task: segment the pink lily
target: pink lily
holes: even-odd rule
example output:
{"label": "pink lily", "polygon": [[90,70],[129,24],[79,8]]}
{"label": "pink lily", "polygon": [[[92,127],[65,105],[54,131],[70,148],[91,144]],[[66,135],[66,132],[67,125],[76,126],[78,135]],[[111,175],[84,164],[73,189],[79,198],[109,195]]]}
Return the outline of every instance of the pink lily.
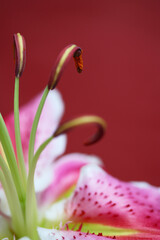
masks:
{"label": "pink lily", "polygon": [[[101,161],[96,156],[89,156],[82,154],[75,153],[60,157],[64,153],[66,145],[66,137],[63,133],[76,126],[91,123],[95,123],[98,129],[97,134],[87,141],[86,144],[90,144],[97,141],[103,136],[104,132],[105,124],[104,120],[96,116],[86,116],[74,119],[59,126],[60,120],[63,114],[64,108],[62,99],[60,94],[57,90],[51,91],[56,85],[60,78],[66,64],[73,55],[79,73],[82,68],[81,49],[75,45],[71,45],[65,48],[60,54],[53,69],[48,85],[42,94],[40,94],[28,104],[19,110],[19,80],[24,70],[26,59],[26,46],[25,41],[22,35],[18,33],[14,35],[15,50],[16,58],[14,106],[14,113],[4,119],[0,114],[0,180],[1,184],[0,189],[0,238],[13,237],[19,238],[24,236],[28,236],[32,239],[39,239],[37,232],[37,226],[42,225],[43,227],[44,215],[47,208],[62,195],[68,191],[78,180],[80,168],[85,165],[91,163],[102,165]],[[55,161],[58,156],[58,161]]]}
{"label": "pink lily", "polygon": [[[90,123],[94,123],[98,128],[97,134],[87,141],[86,144],[94,143],[104,135],[105,123],[101,118],[94,116],[86,116],[72,120],[59,126],[59,123],[64,110],[62,98],[58,91],[49,91],[55,88],[65,66],[69,59],[74,56],[76,65],[78,72],[82,71],[81,49],[75,45],[71,45],[62,50],[53,69],[49,82],[43,93],[38,96],[27,105],[18,110],[18,101],[19,77],[22,73],[24,69],[25,56],[17,58],[15,86],[14,113],[7,117],[4,122],[0,114],[0,180],[2,184],[0,191],[0,239],[9,239],[13,238],[26,240],[31,239],[36,240],[40,238],[42,240],[63,240],[85,239],[94,240],[117,239],[160,239],[160,208],[158,207],[160,202],[160,189],[143,183],[125,183],[114,178],[107,173],[102,168],[102,163],[98,157],[75,153],[60,157],[60,155],[64,153],[66,144],[66,136],[62,134],[77,126]],[[14,39],[22,39],[24,44],[24,38],[19,34]],[[19,56],[19,47],[16,46],[17,56]],[[20,44],[22,54],[24,45]],[[18,151],[15,158],[14,149]]]}
{"label": "pink lily", "polygon": [[[38,230],[42,240],[53,239],[90,239],[94,240],[115,239],[160,239],[160,210],[159,206],[160,200],[160,189],[158,188],[142,182],[136,183],[123,182],[111,176],[99,167],[92,164],[83,167],[81,170],[80,176],[78,181],[76,187],[70,197],[52,206],[46,213],[46,217],[52,221],[58,218],[61,222],[64,218],[67,223],[66,228],[61,227],[60,230],[55,229],[45,230],[41,228]],[[57,208],[61,208],[59,212]],[[71,230],[67,230],[68,227]]]}

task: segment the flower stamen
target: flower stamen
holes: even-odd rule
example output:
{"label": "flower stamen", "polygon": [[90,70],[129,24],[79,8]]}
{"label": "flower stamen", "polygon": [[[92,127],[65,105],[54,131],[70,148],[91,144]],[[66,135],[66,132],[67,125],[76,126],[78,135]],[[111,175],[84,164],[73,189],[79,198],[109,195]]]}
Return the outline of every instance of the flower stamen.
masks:
{"label": "flower stamen", "polygon": [[72,56],[74,56],[74,58],[76,58],[77,67],[77,71],[80,72],[82,72],[78,69],[82,69],[82,58],[81,54],[82,52],[81,48],[73,44],[72,44],[63,49],[59,55],[58,56],[55,64],[51,73],[48,85],[45,89],[43,93],[43,95],[37,110],[33,123],[30,136],[29,147],[29,167],[33,158],[34,152],[34,147],[36,132],[38,124],[44,104],[48,95],[49,91],[55,88],[59,80],[66,65]]}
{"label": "flower stamen", "polygon": [[15,56],[16,62],[15,73],[16,77],[20,77],[22,74],[24,70],[26,62],[26,46],[24,37],[19,33],[15,34],[14,35],[14,42]]}
{"label": "flower stamen", "polygon": [[26,46],[24,37],[19,33],[15,34],[14,35],[14,42],[16,57],[15,79],[14,99],[14,119],[15,133],[16,147],[19,165],[21,176],[23,183],[25,189],[26,186],[26,180],[27,176],[24,161],[24,159],[22,147],[20,130],[19,113],[19,78],[22,74],[23,73],[26,62]]}
{"label": "flower stamen", "polygon": [[9,167],[5,153],[1,143],[0,141],[0,154],[5,161],[8,167]]}
{"label": "flower stamen", "polygon": [[49,90],[47,86],[44,91],[40,102],[34,119],[30,135],[29,146],[28,155],[29,167],[31,164],[34,153],[34,149],[35,141],[36,133],[39,121],[44,105],[49,92]]}
{"label": "flower stamen", "polygon": [[81,56],[82,51],[79,47],[73,44],[68,46],[62,50],[58,57],[51,73],[48,85],[48,88],[52,90],[53,89],[55,88],[62,74],[67,63],[68,63],[72,56],[74,57],[77,69],[78,72],[80,73],[83,67],[82,54]]}
{"label": "flower stamen", "polygon": [[87,115],[89,116],[83,116],[64,123],[59,127],[58,128],[53,135],[54,137],[67,132],[76,127],[83,125],[90,124],[94,124],[96,125],[98,129],[97,132],[86,141],[83,143],[86,145],[90,145],[97,142],[98,141],[102,138],[105,132],[106,128],[106,122],[101,118],[97,116],[93,116]]}
{"label": "flower stamen", "polygon": [[[24,220],[22,211],[22,207],[20,203],[16,188],[11,174],[10,170],[4,160],[0,154],[0,164],[1,168],[0,173],[0,180],[1,182],[7,198],[10,209],[12,216],[12,223],[14,231],[18,232],[22,235],[25,231]],[[15,207],[16,205],[16,209]]]}
{"label": "flower stamen", "polygon": [[16,158],[12,144],[7,128],[3,119],[2,115],[0,113],[0,140],[6,157],[14,182],[18,193],[19,199],[24,200],[24,195],[25,195],[24,191],[25,191],[22,184],[19,174],[19,170],[17,164]]}

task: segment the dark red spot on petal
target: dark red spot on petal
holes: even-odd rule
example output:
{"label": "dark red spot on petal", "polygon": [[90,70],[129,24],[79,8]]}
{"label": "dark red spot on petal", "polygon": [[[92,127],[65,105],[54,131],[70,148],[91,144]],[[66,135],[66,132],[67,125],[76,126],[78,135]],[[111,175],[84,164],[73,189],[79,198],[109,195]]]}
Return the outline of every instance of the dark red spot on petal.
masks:
{"label": "dark red spot on petal", "polygon": [[150,210],[148,211],[152,213],[155,211],[152,209]]}
{"label": "dark red spot on petal", "polygon": [[114,203],[110,206],[112,207],[116,206],[116,203]]}
{"label": "dark red spot on petal", "polygon": [[80,199],[80,201],[84,201],[86,199],[84,197]]}
{"label": "dark red spot on petal", "polygon": [[79,217],[83,217],[81,216],[85,215],[85,212],[86,211],[82,210],[79,216]]}
{"label": "dark red spot on petal", "polygon": [[73,214],[74,217],[75,215],[77,211],[78,210],[74,209]]}
{"label": "dark red spot on petal", "polygon": [[130,204],[128,204],[124,206],[127,208],[130,207]]}
{"label": "dark red spot on petal", "polygon": [[98,236],[103,236],[102,233],[98,233]]}
{"label": "dark red spot on petal", "polygon": [[115,217],[115,218],[119,216],[118,214],[114,214],[113,217]]}
{"label": "dark red spot on petal", "polygon": [[129,212],[132,212],[133,210],[134,209],[129,209]]}
{"label": "dark red spot on petal", "polygon": [[112,203],[112,201],[110,201],[106,203],[107,205]]}
{"label": "dark red spot on petal", "polygon": [[122,197],[125,195],[123,194],[118,195],[121,197]]}

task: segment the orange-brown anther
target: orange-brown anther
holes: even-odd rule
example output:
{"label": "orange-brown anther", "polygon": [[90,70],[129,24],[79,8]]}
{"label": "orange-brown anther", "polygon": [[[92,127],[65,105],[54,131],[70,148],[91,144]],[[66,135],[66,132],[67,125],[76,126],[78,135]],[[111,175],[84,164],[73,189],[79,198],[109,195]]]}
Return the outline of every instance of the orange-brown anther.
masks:
{"label": "orange-brown anther", "polygon": [[83,60],[82,55],[83,51],[81,50],[77,50],[74,55],[75,66],[76,66],[78,72],[81,73],[83,69]]}
{"label": "orange-brown anther", "polygon": [[60,53],[52,70],[48,84],[48,89],[54,89],[56,86],[67,64],[71,58],[71,57],[75,57],[74,58],[76,64],[76,67],[78,72],[81,73],[83,68],[82,52],[81,48],[74,44],[71,44],[64,48]]}

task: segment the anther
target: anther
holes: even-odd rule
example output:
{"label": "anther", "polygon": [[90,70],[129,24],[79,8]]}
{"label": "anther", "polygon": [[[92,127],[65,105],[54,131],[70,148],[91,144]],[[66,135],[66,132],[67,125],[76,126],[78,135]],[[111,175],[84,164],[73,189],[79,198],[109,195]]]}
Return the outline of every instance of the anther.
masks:
{"label": "anther", "polygon": [[83,67],[82,52],[81,48],[73,44],[72,44],[63,49],[58,56],[54,66],[52,70],[48,84],[48,89],[51,90],[55,88],[64,70],[64,69],[71,58],[72,57],[74,57],[75,62],[77,70],[79,73],[81,72]]}
{"label": "anther", "polygon": [[19,33],[15,34],[14,33],[13,39],[14,37],[14,44],[15,60],[16,64],[15,71],[15,75],[16,77],[20,77],[22,74],[24,70],[26,62],[26,45],[24,37]]}

